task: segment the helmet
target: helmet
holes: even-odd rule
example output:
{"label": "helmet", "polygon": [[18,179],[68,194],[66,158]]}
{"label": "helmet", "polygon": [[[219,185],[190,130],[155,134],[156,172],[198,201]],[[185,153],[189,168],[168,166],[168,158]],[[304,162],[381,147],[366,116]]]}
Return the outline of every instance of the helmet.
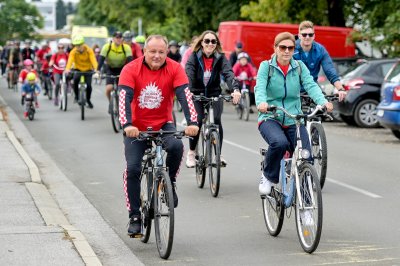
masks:
{"label": "helmet", "polygon": [[81,35],[77,35],[73,36],[72,40],[72,44],[75,45],[80,45],[84,43],[85,41],[83,36]]}
{"label": "helmet", "polygon": [[32,81],[36,80],[36,76],[35,73],[31,72],[29,73],[28,73],[26,78],[28,81]]}
{"label": "helmet", "polygon": [[123,34],[123,39],[128,40],[132,40],[133,35],[132,35],[130,31],[125,31]]}
{"label": "helmet", "polygon": [[25,59],[23,62],[24,66],[29,66],[34,64],[34,62],[30,59]]}
{"label": "helmet", "polygon": [[142,35],[138,35],[137,37],[136,35],[135,42],[138,43],[145,43],[146,40],[144,36]]}
{"label": "helmet", "polygon": [[242,52],[240,53],[239,53],[237,58],[239,61],[242,57],[243,58],[249,59],[249,57],[247,53],[243,52]]}
{"label": "helmet", "polygon": [[177,41],[173,40],[172,39],[169,43],[169,48],[170,46],[174,46],[178,47],[178,45]]}

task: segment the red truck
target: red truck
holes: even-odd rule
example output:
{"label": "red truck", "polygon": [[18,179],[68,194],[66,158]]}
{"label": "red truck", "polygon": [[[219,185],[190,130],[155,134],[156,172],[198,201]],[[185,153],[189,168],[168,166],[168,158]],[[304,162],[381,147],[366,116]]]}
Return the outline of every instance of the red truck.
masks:
{"label": "red truck", "polygon": [[[220,23],[218,31],[218,35],[225,53],[228,58],[229,58],[231,52],[234,51],[236,42],[240,41],[243,45],[243,50],[249,54],[257,68],[262,61],[270,58],[273,53],[274,38],[278,33],[287,31],[294,34],[298,34],[298,25],[292,24],[259,23],[255,22],[237,21],[228,21]],[[351,28],[320,26],[314,26],[316,37],[316,41],[322,44],[327,50],[332,58],[350,58],[356,56],[356,49],[354,44],[350,40]]]}

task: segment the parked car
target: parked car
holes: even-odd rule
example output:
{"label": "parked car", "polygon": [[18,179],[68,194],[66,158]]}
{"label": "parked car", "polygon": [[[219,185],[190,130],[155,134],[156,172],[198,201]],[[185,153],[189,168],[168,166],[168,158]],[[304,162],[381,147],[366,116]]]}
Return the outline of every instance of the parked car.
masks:
{"label": "parked car", "polygon": [[400,140],[400,59],[397,62],[389,72],[386,77],[382,85],[381,90],[381,101],[377,108],[377,117],[381,125],[392,130],[393,134]]}
{"label": "parked car", "polygon": [[383,82],[384,78],[390,69],[395,63],[397,59],[382,59],[378,60],[365,61],[361,63],[353,70],[344,75],[342,81],[344,87],[347,91],[347,95],[344,101],[338,103],[338,110],[343,121],[350,125],[355,125],[361,127],[370,128],[379,127],[380,125],[376,115],[376,108],[380,100],[380,89]]}

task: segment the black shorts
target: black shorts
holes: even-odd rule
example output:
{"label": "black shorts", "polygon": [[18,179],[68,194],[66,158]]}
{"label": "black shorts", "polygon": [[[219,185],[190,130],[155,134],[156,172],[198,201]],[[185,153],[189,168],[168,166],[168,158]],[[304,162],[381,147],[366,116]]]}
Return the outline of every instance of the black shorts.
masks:
{"label": "black shorts", "polygon": [[[122,70],[122,68],[108,68],[106,72],[106,75],[114,75],[115,76],[120,75],[120,73]],[[111,85],[109,84],[113,85],[114,83],[114,78],[109,77],[107,76],[106,79],[106,85]],[[116,84],[118,84],[118,80],[120,79],[117,78]]]}

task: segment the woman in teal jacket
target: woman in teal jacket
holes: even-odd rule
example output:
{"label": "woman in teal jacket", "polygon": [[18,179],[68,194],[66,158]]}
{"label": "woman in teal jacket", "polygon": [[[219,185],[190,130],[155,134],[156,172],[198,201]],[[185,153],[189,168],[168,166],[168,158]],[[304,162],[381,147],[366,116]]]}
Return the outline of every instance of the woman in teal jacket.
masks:
{"label": "woman in teal jacket", "polygon": [[[279,106],[287,109],[290,114],[302,114],[301,107],[300,91],[302,86],[306,90],[308,94],[317,104],[326,106],[329,112],[333,110],[333,105],[326,100],[319,87],[314,81],[308,69],[301,61],[297,61],[292,58],[295,45],[295,40],[293,35],[287,31],[279,34],[275,37],[274,47],[275,53],[271,60],[262,62],[259,68],[255,89],[255,96],[257,108],[259,112],[258,118],[259,130],[262,136],[269,145],[268,151],[264,160],[264,167],[259,186],[260,194],[264,195],[269,194],[273,185],[279,183],[279,175],[280,161],[288,149],[293,151],[296,143],[296,132],[295,121],[287,116],[282,112],[276,111],[279,115],[274,117],[271,113],[267,113],[267,109],[269,105]],[[303,124],[301,127],[301,135],[303,147],[310,150],[310,145],[306,129]]]}

